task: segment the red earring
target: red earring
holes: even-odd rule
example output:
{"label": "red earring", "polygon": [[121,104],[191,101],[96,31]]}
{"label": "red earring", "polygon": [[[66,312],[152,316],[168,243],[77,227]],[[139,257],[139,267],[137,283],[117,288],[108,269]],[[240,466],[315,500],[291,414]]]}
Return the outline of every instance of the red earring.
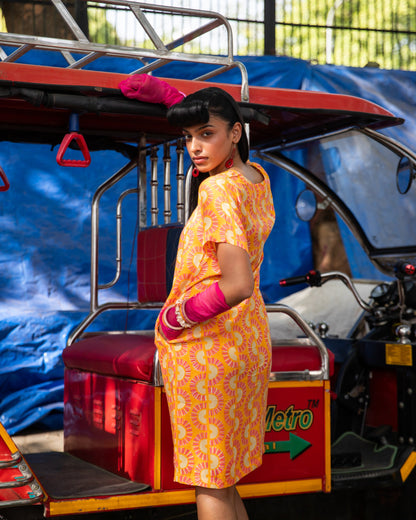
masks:
{"label": "red earring", "polygon": [[230,157],[225,163],[226,170],[227,169],[231,169],[233,167],[234,163],[233,159],[234,159],[235,152],[235,148],[234,146]]}
{"label": "red earring", "polygon": [[193,168],[192,173],[193,177],[198,177],[200,172],[199,171],[197,168]]}

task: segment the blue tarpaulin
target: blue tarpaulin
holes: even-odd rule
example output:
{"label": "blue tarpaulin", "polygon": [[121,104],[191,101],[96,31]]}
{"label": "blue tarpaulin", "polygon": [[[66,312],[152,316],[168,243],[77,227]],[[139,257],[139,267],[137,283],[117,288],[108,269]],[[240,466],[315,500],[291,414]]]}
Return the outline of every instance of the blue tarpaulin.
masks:
{"label": "blue tarpaulin", "polygon": [[[62,420],[63,386],[63,366],[61,356],[68,334],[89,311],[90,245],[90,205],[94,191],[107,177],[126,163],[126,159],[116,152],[104,151],[93,153],[90,168],[66,168],[58,166],[55,159],[57,150],[45,145],[32,145],[3,142],[0,146],[0,165],[8,176],[11,186],[7,192],[0,193],[0,419],[11,435],[39,421],[46,427],[60,427]],[[377,103],[407,121],[404,125],[385,131],[412,148],[416,122],[413,108],[416,89],[416,73],[313,65],[303,61],[282,57],[246,57],[241,59],[247,67],[250,85],[335,92],[356,95]],[[275,301],[283,296],[278,283],[279,278],[304,273],[312,267],[312,249],[308,225],[299,221],[295,215],[294,203],[301,188],[300,182],[281,170],[264,163],[271,176],[276,207],[277,223],[266,247],[262,275],[262,289],[266,302]],[[105,283],[113,278],[115,253],[115,208],[101,217],[100,266],[100,280]],[[127,319],[130,326],[139,329],[153,328],[156,311],[144,311],[137,315],[127,315],[122,312],[103,314],[92,329],[123,329]],[[354,277],[361,278],[381,278],[354,240],[344,229],[343,236]],[[123,246],[124,260],[128,262],[135,225],[136,214],[128,205],[123,210],[123,236],[130,237]],[[197,67],[172,64],[162,68],[164,77],[195,77]],[[109,299],[118,300],[132,282],[129,278],[121,280],[120,286],[109,291]],[[240,80],[238,68],[222,75],[222,81],[237,84]],[[125,62],[107,61],[112,71],[124,72]],[[201,74],[209,66],[201,65]],[[112,201],[104,202],[111,209]]]}

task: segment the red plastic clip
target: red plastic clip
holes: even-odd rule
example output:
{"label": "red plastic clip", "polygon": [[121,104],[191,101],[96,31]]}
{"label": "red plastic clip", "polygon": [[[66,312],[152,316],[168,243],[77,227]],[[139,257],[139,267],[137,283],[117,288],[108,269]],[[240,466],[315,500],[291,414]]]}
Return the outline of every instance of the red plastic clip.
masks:
{"label": "red plastic clip", "polygon": [[[87,167],[91,163],[91,159],[89,151],[85,140],[83,136],[77,132],[73,131],[65,135],[62,141],[58,151],[56,159],[58,164],[62,166],[83,167]],[[83,155],[84,159],[85,160],[64,159],[64,155],[68,148],[70,144],[73,140],[77,143]]]}
{"label": "red plastic clip", "polygon": [[0,186],[0,192],[5,191],[6,191],[10,188],[10,184],[5,173],[1,167],[0,168],[0,177],[2,180],[4,184],[3,186]]}

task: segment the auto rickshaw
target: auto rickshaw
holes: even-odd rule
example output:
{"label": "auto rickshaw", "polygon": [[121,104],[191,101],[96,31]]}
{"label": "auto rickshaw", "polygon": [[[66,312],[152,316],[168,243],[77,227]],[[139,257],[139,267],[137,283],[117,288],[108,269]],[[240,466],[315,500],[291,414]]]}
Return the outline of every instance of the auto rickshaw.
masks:
{"label": "auto rickshaw", "polygon": [[[124,98],[118,86],[127,74],[86,70],[83,66],[103,56],[131,57],[131,53],[149,60],[131,74],[151,74],[170,60],[203,61],[217,67],[206,77],[187,80],[163,78],[173,87],[186,95],[207,85],[205,81],[233,67],[241,70],[241,86],[215,82],[240,102],[254,155],[302,179],[307,188],[299,195],[297,207],[300,218],[310,220],[330,207],[354,234],[372,262],[393,280],[381,283],[353,281],[343,272],[311,272],[279,282],[285,287],[299,282],[311,285],[267,307],[273,344],[263,465],[238,483],[242,499],[265,500],[274,497],[329,496],[344,489],[401,489],[413,474],[416,458],[414,447],[416,422],[414,357],[416,301],[414,279],[416,260],[415,232],[396,233],[388,216],[376,210],[384,192],[389,191],[391,211],[406,219],[416,208],[414,185],[416,156],[404,146],[379,132],[403,121],[374,103],[350,96],[249,86],[244,66],[229,56],[192,56],[172,51],[179,42],[163,47],[145,15],[146,8],[181,14],[181,10],[134,2],[113,2],[130,8],[156,44],[155,51],[124,49],[90,43],[60,0],[52,1],[73,30],[75,41],[0,33],[1,45],[8,47],[7,58],[0,63],[0,135],[3,140],[60,145],[53,157],[62,167],[90,167],[92,152],[103,149],[118,150],[126,159],[124,165],[98,186],[91,204],[91,278],[90,311],[69,336],[65,347],[64,450],[24,454],[0,423],[0,518],[65,518],[100,515],[110,518],[175,518],[193,514],[194,490],[173,481],[172,446],[168,410],[152,329],[88,330],[98,317],[111,311],[140,312],[159,310],[169,291],[179,235],[189,215],[189,170],[185,165],[183,140],[167,122],[165,105]],[[138,229],[133,238],[136,260],[137,294],[120,302],[104,296],[116,285],[125,266],[121,254],[123,201],[129,196],[136,200]],[[117,242],[113,280],[100,280],[100,205],[104,196],[118,189],[115,219]],[[37,48],[66,56],[68,67],[19,63],[18,58]],[[197,11],[197,16],[214,19],[192,36],[219,25],[230,26],[219,14]],[[3,192],[14,184],[2,170]],[[356,183],[356,191],[343,191],[345,182]],[[75,150],[77,159],[67,157]]]}

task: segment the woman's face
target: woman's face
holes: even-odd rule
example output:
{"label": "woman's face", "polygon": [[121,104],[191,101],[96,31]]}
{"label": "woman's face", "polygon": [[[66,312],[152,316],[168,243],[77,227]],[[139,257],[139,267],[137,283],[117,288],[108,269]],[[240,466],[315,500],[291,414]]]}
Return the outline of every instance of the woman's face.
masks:
{"label": "woman's face", "polygon": [[[208,172],[213,175],[225,170],[225,163],[231,156],[241,136],[241,124],[237,122],[230,130],[228,123],[219,117],[211,115],[209,121],[204,124],[198,124],[183,130],[184,135],[188,152],[196,168],[200,171],[204,173]],[[236,148],[236,154],[238,153]]]}

